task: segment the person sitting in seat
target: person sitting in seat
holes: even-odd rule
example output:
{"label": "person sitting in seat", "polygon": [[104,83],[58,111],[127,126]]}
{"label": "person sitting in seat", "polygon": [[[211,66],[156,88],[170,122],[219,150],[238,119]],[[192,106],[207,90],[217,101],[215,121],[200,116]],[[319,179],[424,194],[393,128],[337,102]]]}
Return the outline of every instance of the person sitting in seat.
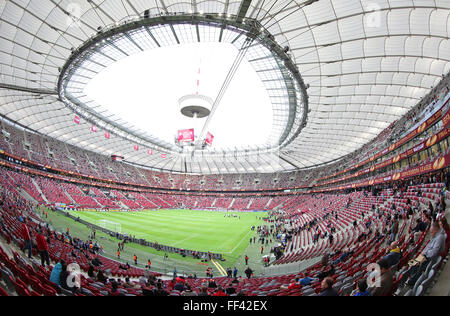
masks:
{"label": "person sitting in seat", "polygon": [[120,264],[119,267],[119,269],[126,270],[128,270],[128,267],[125,265]]}
{"label": "person sitting in seat", "polygon": [[122,287],[127,288],[134,288],[135,286],[136,285],[132,284],[129,277],[126,277],[125,280],[126,281],[122,283]]}
{"label": "person sitting in seat", "polygon": [[339,296],[338,292],[333,288],[334,280],[330,277],[328,277],[324,279],[321,284],[322,290],[322,292],[318,295],[321,296]]}
{"label": "person sitting in seat", "polygon": [[111,283],[111,290],[109,292],[109,296],[123,296],[125,295],[121,293],[118,289],[118,283],[114,281],[114,282]]}
{"label": "person sitting in seat", "polygon": [[441,232],[441,229],[438,222],[433,222],[430,229],[431,237],[432,237],[427,245],[421,254],[421,258],[416,258],[417,264],[413,265],[408,272],[409,278],[407,282],[408,286],[413,286],[422,273],[425,271],[429,264],[433,262],[441,255],[445,248],[445,234]]}
{"label": "person sitting in seat", "polygon": [[66,264],[64,260],[60,260],[53,268],[50,277],[50,281],[54,283],[59,286],[61,286],[61,280],[60,278],[63,267],[64,266],[66,266]]}
{"label": "person sitting in seat", "polygon": [[388,261],[389,267],[391,267],[395,265],[399,262],[402,257],[401,251],[399,247],[398,246],[398,242],[393,242],[390,247],[390,249],[389,253],[385,256],[382,258]]}
{"label": "person sitting in seat", "polygon": [[222,290],[224,289],[220,286],[219,286],[217,291],[212,295],[215,296],[229,296]]}
{"label": "person sitting in seat", "polygon": [[319,280],[316,278],[311,278],[307,272],[303,275],[305,275],[304,278],[300,279],[299,281],[302,286],[307,286]]}
{"label": "person sitting in seat", "polygon": [[177,278],[176,283],[173,288],[173,289],[177,291],[182,292],[185,290],[185,287],[183,282]]}
{"label": "person sitting in seat", "polygon": [[97,274],[97,281],[104,283],[107,283],[107,279],[102,270],[99,270]]}
{"label": "person sitting in seat", "polygon": [[375,242],[377,242],[383,239],[385,237],[379,232],[381,231],[377,230],[375,236]]}
{"label": "person sitting in seat", "polygon": [[60,276],[60,284],[61,288],[74,292],[74,293],[79,291],[79,288],[80,284],[77,284],[75,277],[73,275],[71,276],[69,271],[68,271],[66,263],[65,262],[62,264],[62,268]]}
{"label": "person sitting in seat", "polygon": [[200,292],[199,291],[198,296],[209,296],[207,287],[206,286],[202,286]]}
{"label": "person sitting in seat", "polygon": [[445,244],[446,246],[450,244],[450,228],[446,218],[444,217],[439,220],[439,224],[441,228],[441,231],[446,235]]}
{"label": "person sitting in seat", "polygon": [[92,265],[96,266],[97,267],[102,266],[103,264],[98,257],[94,258],[92,261]]}
{"label": "person sitting in seat", "polygon": [[390,268],[388,261],[384,259],[382,259],[377,263],[380,269],[379,282],[375,282],[374,286],[370,288],[370,293],[371,291],[372,296],[385,296],[389,294],[392,288],[393,280],[393,274]]}
{"label": "person sitting in seat", "polygon": [[185,289],[181,294],[181,296],[198,296],[196,292],[192,291],[191,286],[188,284],[186,284],[186,288]]}
{"label": "person sitting in seat", "polygon": [[96,277],[95,270],[94,272],[94,267],[91,263],[89,266],[88,272],[88,276],[93,279]]}
{"label": "person sitting in seat", "polygon": [[216,282],[212,279],[211,278],[208,282],[208,288],[217,288],[217,286]]}
{"label": "person sitting in seat", "polygon": [[419,218],[416,221],[416,225],[412,230],[412,231],[415,235],[416,238],[416,234],[420,235],[422,233],[427,230],[428,226],[428,225]]}
{"label": "person sitting in seat", "polygon": [[298,289],[302,287],[302,286],[299,281],[300,280],[297,276],[292,284],[287,285],[283,285],[279,288],[282,290],[289,290]]}
{"label": "person sitting in seat", "polygon": [[161,281],[159,281],[156,286],[156,290],[155,288],[153,291],[154,296],[167,296],[170,294],[165,290],[163,289],[163,285]]}
{"label": "person sitting in seat", "polygon": [[77,258],[78,258],[77,254],[76,254],[74,249],[72,249],[71,254],[72,257]]}
{"label": "person sitting in seat", "polygon": [[353,253],[354,252],[348,249],[344,249],[340,257],[331,264],[336,265],[340,263],[344,262],[348,259],[349,255],[350,257]]}
{"label": "person sitting in seat", "polygon": [[335,269],[333,265],[328,263],[328,255],[324,255],[322,258],[322,267],[321,271],[316,277],[320,280],[322,280],[329,276],[331,276],[335,273]]}
{"label": "person sitting in seat", "polygon": [[173,289],[177,282],[176,283],[176,279],[177,278],[173,277],[172,280],[169,281],[168,286],[169,289]]}
{"label": "person sitting in seat", "polygon": [[371,294],[368,288],[367,280],[363,278],[364,279],[361,279],[357,282],[356,289],[352,292],[350,296],[371,296]]}
{"label": "person sitting in seat", "polygon": [[4,218],[4,214],[1,214],[0,217],[0,226],[6,233],[7,231],[7,229],[4,223],[5,222]]}
{"label": "person sitting in seat", "polygon": [[226,289],[225,292],[227,293],[225,294],[232,295],[236,294],[236,290],[234,286],[234,284],[232,281]]}

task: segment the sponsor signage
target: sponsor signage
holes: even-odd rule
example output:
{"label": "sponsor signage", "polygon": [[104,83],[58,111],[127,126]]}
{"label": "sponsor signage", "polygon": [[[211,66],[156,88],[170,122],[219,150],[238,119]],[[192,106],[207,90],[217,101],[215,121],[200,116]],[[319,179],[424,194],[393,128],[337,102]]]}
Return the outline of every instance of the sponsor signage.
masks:
{"label": "sponsor signage", "polygon": [[377,164],[373,166],[369,169],[350,175],[337,179],[320,184],[322,185],[326,185],[335,183],[343,181],[349,179],[354,178],[362,174],[365,174],[388,166],[398,162],[407,158],[423,150],[432,146],[450,136],[450,128],[444,128],[438,133],[432,136],[418,145],[413,148],[411,148],[398,155]]}
{"label": "sponsor signage", "polygon": [[178,142],[194,142],[194,129],[188,129],[184,130],[179,130],[178,133]]}
{"label": "sponsor signage", "polygon": [[377,154],[359,163],[354,166],[341,171],[329,176],[318,179],[320,181],[346,173],[351,170],[355,169],[359,167],[375,160],[383,156],[401,146],[422,133],[428,128],[435,123],[440,119],[442,119],[444,127],[450,124],[450,107],[447,111],[448,104],[450,100],[449,98],[437,112],[417,128],[412,131],[406,136],[394,144],[390,145],[387,149],[385,149]]}

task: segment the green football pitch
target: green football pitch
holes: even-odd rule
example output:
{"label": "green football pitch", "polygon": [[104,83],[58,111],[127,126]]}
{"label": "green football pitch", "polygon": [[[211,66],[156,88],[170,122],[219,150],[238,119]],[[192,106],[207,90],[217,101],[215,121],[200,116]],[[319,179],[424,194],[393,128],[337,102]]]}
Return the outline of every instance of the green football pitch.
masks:
{"label": "green football pitch", "polygon": [[[90,223],[98,225],[102,219],[120,224],[121,232],[152,242],[157,242],[164,245],[192,250],[219,253],[228,258],[237,258],[248,247],[249,239],[256,233],[251,231],[251,227],[260,225],[264,222],[258,218],[267,217],[267,212],[229,212],[229,213],[209,211],[177,210],[159,210],[155,211],[129,212],[81,212],[71,213]],[[225,214],[231,214],[231,217],[225,217]],[[237,218],[232,216],[237,214]]]}

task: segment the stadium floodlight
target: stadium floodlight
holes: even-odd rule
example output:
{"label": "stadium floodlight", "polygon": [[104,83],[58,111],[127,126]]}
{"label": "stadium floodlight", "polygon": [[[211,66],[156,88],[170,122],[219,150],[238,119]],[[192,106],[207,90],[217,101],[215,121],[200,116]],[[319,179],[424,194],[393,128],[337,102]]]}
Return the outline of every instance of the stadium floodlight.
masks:
{"label": "stadium floodlight", "polygon": [[194,119],[201,118],[205,118],[209,116],[211,112],[212,106],[214,102],[212,99],[206,96],[198,95],[187,95],[179,99],[179,104],[181,113],[186,117]]}

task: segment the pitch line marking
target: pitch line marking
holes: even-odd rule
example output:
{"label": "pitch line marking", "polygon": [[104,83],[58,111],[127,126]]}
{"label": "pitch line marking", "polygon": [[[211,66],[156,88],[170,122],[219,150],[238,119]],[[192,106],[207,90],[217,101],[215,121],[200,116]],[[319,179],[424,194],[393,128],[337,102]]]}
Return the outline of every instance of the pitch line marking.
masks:
{"label": "pitch line marking", "polygon": [[223,276],[227,276],[225,269],[216,261],[213,259],[211,260],[212,262],[216,267],[222,275]]}
{"label": "pitch line marking", "polygon": [[231,252],[222,252],[225,254],[232,254],[240,245],[244,240],[244,239],[248,238],[248,235],[252,233],[252,230],[248,231],[247,233],[241,240],[232,250]]}
{"label": "pitch line marking", "polygon": [[189,237],[174,243],[173,242],[173,246],[177,245],[191,239],[199,236],[198,234],[194,234]]}

